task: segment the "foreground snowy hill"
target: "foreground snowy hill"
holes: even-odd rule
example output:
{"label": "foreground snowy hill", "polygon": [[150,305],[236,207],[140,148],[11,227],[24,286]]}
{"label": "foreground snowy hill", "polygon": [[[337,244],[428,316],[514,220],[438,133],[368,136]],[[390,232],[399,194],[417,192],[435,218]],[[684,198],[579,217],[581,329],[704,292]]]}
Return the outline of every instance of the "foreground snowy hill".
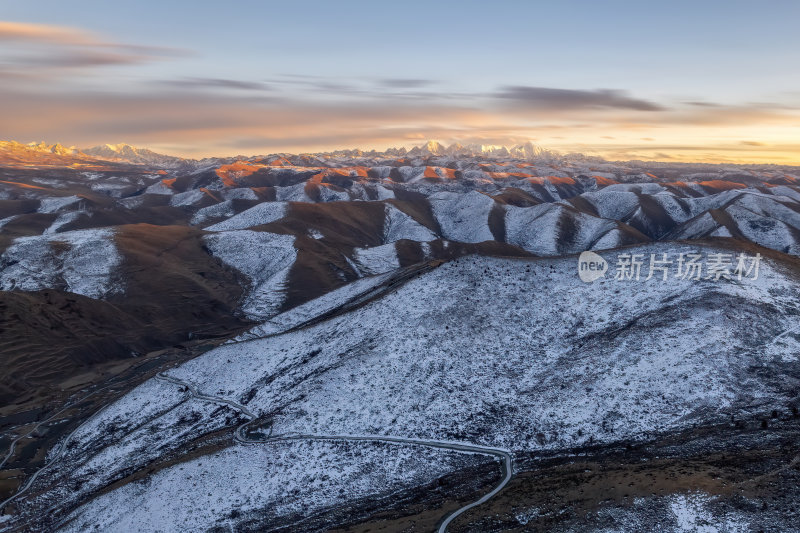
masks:
{"label": "foreground snowy hill", "polygon": [[[692,428],[784,409],[793,403],[799,379],[794,331],[800,329],[800,295],[793,262],[764,258],[758,279],[617,280],[610,276],[589,285],[577,279],[575,259],[505,259],[471,256],[451,261],[350,312],[295,331],[222,346],[165,373],[172,379],[190,384],[207,399],[193,397],[185,386],[153,378],[88,421],[65,442],[65,453],[35,484],[36,495],[20,503],[21,516],[33,518],[37,509],[53,508],[67,530],[149,528],[145,520],[155,512],[161,528],[226,528],[244,524],[272,530],[348,504],[352,520],[359,517],[357,501],[421,487],[468,466],[458,454],[433,450],[408,454],[407,446],[365,441],[348,441],[348,437],[379,436],[474,444],[506,449],[519,458],[531,453],[569,454],[572,449],[630,441],[649,441]],[[629,249],[624,253],[732,253],[721,248],[661,244]],[[250,417],[256,419],[235,433],[239,441],[229,433]],[[472,467],[493,459],[473,455]],[[307,303],[303,312],[313,317],[315,302]],[[339,436],[333,445],[313,437]],[[606,252],[605,256],[612,264],[621,252]],[[321,301],[317,315],[330,307]],[[280,437],[305,436],[284,442]]]}

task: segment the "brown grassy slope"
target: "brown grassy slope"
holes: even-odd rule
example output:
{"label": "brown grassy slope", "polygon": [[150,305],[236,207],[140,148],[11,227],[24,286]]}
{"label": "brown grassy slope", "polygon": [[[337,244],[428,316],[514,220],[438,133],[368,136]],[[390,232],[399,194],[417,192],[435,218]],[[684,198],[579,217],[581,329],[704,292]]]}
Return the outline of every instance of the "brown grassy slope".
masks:
{"label": "brown grassy slope", "polygon": [[0,292],[0,361],[4,369],[4,378],[0,385],[0,403],[8,405],[12,402],[22,404],[35,395],[101,363],[125,358],[185,342],[190,338],[228,336],[245,328],[249,323],[235,313],[242,293],[241,278],[205,251],[199,230],[193,228],[140,224],[117,228],[117,244],[124,261],[115,277],[124,285],[125,292],[111,297],[108,301],[95,300],[70,293],[48,290],[36,292]]}

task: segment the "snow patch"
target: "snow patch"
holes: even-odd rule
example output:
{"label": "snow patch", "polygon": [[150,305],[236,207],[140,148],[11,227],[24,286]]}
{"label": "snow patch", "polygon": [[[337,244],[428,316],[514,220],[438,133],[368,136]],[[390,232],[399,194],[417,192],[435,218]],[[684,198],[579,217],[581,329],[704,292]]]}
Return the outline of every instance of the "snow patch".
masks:
{"label": "snow patch", "polygon": [[233,216],[229,219],[204,228],[209,231],[224,231],[229,230],[244,229],[264,224],[270,223],[285,217],[288,210],[288,203],[284,202],[264,202]]}
{"label": "snow patch", "polygon": [[60,228],[78,219],[81,214],[88,214],[84,211],[72,211],[68,212],[59,214],[55,221],[47,228],[42,233],[47,234],[57,233]]}
{"label": "snow patch", "polygon": [[79,202],[81,198],[77,196],[69,196],[65,197],[58,197],[42,198],[38,212],[41,213],[54,213],[65,207]]}
{"label": "snow patch", "polygon": [[232,217],[235,213],[231,200],[227,200],[222,202],[200,209],[192,216],[190,223],[193,225],[197,225],[201,224],[210,218],[225,217]]}
{"label": "snow patch", "polygon": [[425,242],[429,241],[436,240],[436,235],[427,228],[419,223],[411,217],[390,204],[385,204],[385,215],[383,235],[383,239],[385,243],[391,243],[403,239]]}
{"label": "snow patch", "polygon": [[394,242],[369,248],[356,248],[354,251],[354,257],[359,267],[359,271],[364,275],[373,275],[386,273],[400,268],[400,264]]}
{"label": "snow patch", "polygon": [[275,315],[285,299],[285,285],[289,271],[297,256],[293,236],[246,230],[235,230],[206,235],[204,239],[211,252],[229,266],[238,270],[247,276],[251,281],[251,287],[242,305],[242,309],[249,318],[256,320],[262,320]]}
{"label": "snow patch", "polygon": [[115,247],[113,230],[105,228],[72,231],[56,234],[16,238],[13,243],[0,257],[0,289],[34,291],[49,288],[59,289],[93,298],[102,298],[122,291],[122,287],[111,280],[123,259]]}
{"label": "snow patch", "polygon": [[197,204],[206,196],[205,192],[199,189],[195,189],[175,194],[170,200],[169,206],[185,206]]}
{"label": "snow patch", "polygon": [[489,213],[495,204],[494,200],[490,197],[477,191],[473,191],[464,194],[449,192],[441,192],[428,197],[434,214],[441,227],[443,236],[449,240],[472,243],[494,240],[488,224]]}

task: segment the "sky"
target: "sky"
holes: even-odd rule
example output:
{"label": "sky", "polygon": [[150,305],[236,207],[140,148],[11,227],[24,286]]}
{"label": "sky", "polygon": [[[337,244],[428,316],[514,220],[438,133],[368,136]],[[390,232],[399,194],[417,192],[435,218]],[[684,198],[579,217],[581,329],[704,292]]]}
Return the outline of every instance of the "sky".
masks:
{"label": "sky", "polygon": [[161,1],[114,2],[89,0],[18,2],[0,0],[0,140],[59,142],[80,147],[121,142],[191,157],[413,146],[432,138],[443,143],[512,145],[530,140],[546,148],[623,159],[800,164],[800,1],[680,1],[664,2],[618,1],[372,2],[352,1]]}

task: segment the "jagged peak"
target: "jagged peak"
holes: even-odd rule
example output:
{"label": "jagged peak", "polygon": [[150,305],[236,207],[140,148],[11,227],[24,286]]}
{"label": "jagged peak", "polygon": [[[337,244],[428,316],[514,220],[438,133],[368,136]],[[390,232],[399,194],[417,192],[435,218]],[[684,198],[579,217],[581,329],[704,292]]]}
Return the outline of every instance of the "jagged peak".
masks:
{"label": "jagged peak", "polygon": [[73,146],[68,148],[59,143],[53,144],[49,144],[43,141],[31,142],[24,144],[13,140],[11,141],[0,141],[0,148],[5,150],[24,151],[30,151],[42,153],[50,153],[58,155],[81,155],[79,151]]}
{"label": "jagged peak", "polygon": [[445,148],[439,141],[429,140],[425,144],[412,148],[408,153],[412,155],[448,155],[496,157],[514,157],[528,159],[545,159],[558,156],[557,153],[543,148],[530,141],[510,147],[496,145],[472,143],[465,146],[456,142]]}
{"label": "jagged peak", "polygon": [[113,144],[107,143],[105,144],[92,147],[87,149],[87,153],[91,151],[100,152],[111,152],[119,154],[130,153],[136,154],[143,153],[152,153],[150,149],[136,147],[126,143],[119,143]]}

